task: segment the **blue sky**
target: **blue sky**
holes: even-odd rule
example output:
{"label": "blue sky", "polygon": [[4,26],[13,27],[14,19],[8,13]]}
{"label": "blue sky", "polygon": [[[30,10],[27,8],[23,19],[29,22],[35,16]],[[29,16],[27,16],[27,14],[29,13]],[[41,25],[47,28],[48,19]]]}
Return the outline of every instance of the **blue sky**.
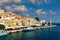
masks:
{"label": "blue sky", "polygon": [[29,16],[33,18],[38,17],[41,19],[39,20],[44,20],[49,21],[51,19],[53,23],[60,23],[60,0],[0,0],[0,8],[4,9],[6,11],[12,12],[16,14],[18,14],[24,16]]}

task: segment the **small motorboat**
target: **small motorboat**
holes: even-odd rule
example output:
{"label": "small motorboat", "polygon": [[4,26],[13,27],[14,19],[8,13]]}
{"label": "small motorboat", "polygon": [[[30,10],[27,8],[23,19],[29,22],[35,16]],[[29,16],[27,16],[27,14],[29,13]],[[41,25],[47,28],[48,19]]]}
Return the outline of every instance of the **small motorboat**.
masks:
{"label": "small motorboat", "polygon": [[0,30],[0,36],[3,36],[9,34],[4,30]]}
{"label": "small motorboat", "polygon": [[31,31],[36,29],[32,27],[28,27],[23,30],[24,31]]}

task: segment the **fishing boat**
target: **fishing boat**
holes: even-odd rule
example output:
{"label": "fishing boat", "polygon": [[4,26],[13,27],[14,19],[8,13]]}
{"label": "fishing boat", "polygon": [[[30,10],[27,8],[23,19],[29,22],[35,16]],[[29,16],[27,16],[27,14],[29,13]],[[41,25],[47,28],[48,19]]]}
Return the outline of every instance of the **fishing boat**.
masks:
{"label": "fishing boat", "polygon": [[2,30],[0,30],[0,36],[3,36],[8,34],[6,31]]}

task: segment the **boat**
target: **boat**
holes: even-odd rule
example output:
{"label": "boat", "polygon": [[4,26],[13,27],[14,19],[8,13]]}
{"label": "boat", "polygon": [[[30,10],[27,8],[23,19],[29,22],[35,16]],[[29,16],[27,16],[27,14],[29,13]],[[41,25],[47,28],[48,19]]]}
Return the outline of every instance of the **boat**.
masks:
{"label": "boat", "polygon": [[3,36],[9,34],[4,30],[0,30],[0,36]]}
{"label": "boat", "polygon": [[[51,19],[50,20],[49,25],[46,26],[49,27],[56,27],[58,25],[53,25]],[[48,24],[48,23],[47,22],[47,24]]]}
{"label": "boat", "polygon": [[32,27],[28,27],[23,30],[24,31],[32,31],[36,29]]}

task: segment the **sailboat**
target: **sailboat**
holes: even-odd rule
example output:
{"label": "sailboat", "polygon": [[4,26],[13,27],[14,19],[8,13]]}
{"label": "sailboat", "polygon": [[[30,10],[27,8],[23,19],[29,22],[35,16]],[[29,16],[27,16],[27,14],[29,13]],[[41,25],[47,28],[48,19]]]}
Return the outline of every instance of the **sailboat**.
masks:
{"label": "sailboat", "polygon": [[50,23],[48,27],[55,27],[57,25],[52,25],[52,22],[50,18]]}

